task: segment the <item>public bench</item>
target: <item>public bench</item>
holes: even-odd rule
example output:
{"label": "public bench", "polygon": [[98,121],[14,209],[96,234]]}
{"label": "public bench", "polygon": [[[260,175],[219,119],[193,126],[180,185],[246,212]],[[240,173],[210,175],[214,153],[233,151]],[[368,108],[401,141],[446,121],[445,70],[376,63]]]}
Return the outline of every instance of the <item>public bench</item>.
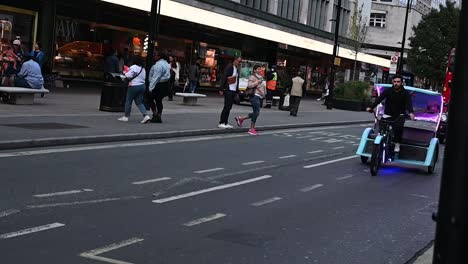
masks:
{"label": "public bench", "polygon": [[186,105],[196,105],[197,103],[198,98],[206,98],[206,95],[194,93],[177,93],[174,95],[181,97],[183,97],[183,104]]}
{"label": "public bench", "polygon": [[4,94],[2,97],[5,102],[12,104],[26,105],[27,104],[34,104],[34,98],[35,94],[45,94],[49,93],[49,90],[44,88],[38,89],[27,88],[17,87],[0,87],[0,94]]}

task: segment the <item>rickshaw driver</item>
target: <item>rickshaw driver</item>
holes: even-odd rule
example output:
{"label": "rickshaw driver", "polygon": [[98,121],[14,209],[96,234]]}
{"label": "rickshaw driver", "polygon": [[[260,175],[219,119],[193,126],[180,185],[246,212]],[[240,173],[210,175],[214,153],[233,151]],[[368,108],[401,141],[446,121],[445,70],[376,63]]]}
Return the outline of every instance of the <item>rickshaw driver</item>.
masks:
{"label": "rickshaw driver", "polygon": [[414,113],[411,96],[408,91],[404,87],[402,82],[404,78],[400,75],[395,75],[392,80],[393,85],[390,89],[385,89],[379,97],[375,101],[371,106],[366,109],[369,112],[373,112],[373,109],[385,99],[384,116],[384,120],[393,121],[399,120],[392,125],[394,133],[393,141],[395,144],[394,152],[400,152],[400,145],[402,137],[405,119],[403,118],[398,118],[402,115],[405,115],[407,110],[409,113],[410,119],[414,121]]}

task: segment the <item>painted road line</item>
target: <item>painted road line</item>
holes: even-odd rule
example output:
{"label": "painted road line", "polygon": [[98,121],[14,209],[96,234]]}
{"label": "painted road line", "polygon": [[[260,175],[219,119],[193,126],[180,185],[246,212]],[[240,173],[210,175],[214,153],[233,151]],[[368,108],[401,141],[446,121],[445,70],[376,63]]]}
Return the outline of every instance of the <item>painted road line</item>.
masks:
{"label": "painted road line", "polygon": [[91,192],[94,190],[90,189],[83,189],[81,190],[74,190],[66,191],[51,193],[42,194],[32,195],[35,197],[42,198],[47,197],[60,196],[74,194],[85,192]]}
{"label": "painted road line", "polygon": [[309,138],[317,136],[315,135],[311,134],[313,135],[301,136],[295,138],[298,139],[302,139]]}
{"label": "painted road line", "polygon": [[98,203],[115,201],[124,200],[138,199],[143,197],[137,196],[127,196],[129,197],[114,198],[110,198],[94,200],[82,201],[73,202],[53,203],[49,204],[31,205],[26,206],[26,209],[32,209],[47,208],[51,207],[70,206],[86,204],[93,204]]}
{"label": "painted road line", "polygon": [[29,234],[47,230],[51,229],[65,226],[65,224],[59,223],[51,223],[53,224],[49,224],[41,226],[30,228],[14,232],[0,235],[0,240]]}
{"label": "painted road line", "polygon": [[334,153],[332,154],[323,155],[319,156],[315,156],[308,158],[303,159],[303,161],[307,162],[309,161],[328,158],[339,156],[343,154],[344,153]]}
{"label": "painted road line", "polygon": [[317,140],[325,139],[328,137],[319,137],[315,138],[311,138],[308,140],[314,140],[312,141]]}
{"label": "painted road line", "polygon": [[353,177],[353,175],[344,175],[346,176],[336,178],[336,180],[339,180],[337,181],[348,179]]}
{"label": "painted road line", "polygon": [[325,165],[342,161],[358,157],[357,155],[352,155],[354,156],[350,156],[338,159],[328,161],[315,164],[307,165],[303,167],[307,169],[317,167]]}
{"label": "painted road line", "polygon": [[266,166],[249,169],[235,172],[222,174],[213,176],[206,178],[209,180],[216,180],[227,177],[232,176],[248,173],[256,171],[264,170],[268,169],[272,169],[280,166],[278,165],[268,165],[270,166]]}
{"label": "painted road line", "polygon": [[164,203],[168,202],[198,195],[202,194],[219,190],[225,189],[242,185],[267,179],[273,177],[270,175],[265,175],[263,176],[246,180],[238,182],[222,185],[210,188],[192,192],[166,198],[154,200],[151,202],[156,203]]}
{"label": "painted road line", "polygon": [[338,146],[340,147],[335,147],[333,148],[334,150],[346,148],[343,146]]}
{"label": "painted road line", "polygon": [[136,185],[140,185],[150,183],[158,182],[163,181],[169,180],[172,178],[166,177],[161,177],[163,178],[158,178],[152,179],[141,181],[133,182],[132,184]]}
{"label": "painted road line", "polygon": [[274,202],[283,199],[280,197],[274,197],[272,198],[266,199],[262,201],[256,202],[251,204],[252,206],[256,206],[256,207],[271,203],[273,203]]}
{"label": "painted road line", "polygon": [[300,189],[301,192],[306,192],[311,191],[317,189],[321,187],[323,187],[323,185],[321,184],[316,184],[314,185]]}
{"label": "painted road line", "polygon": [[317,150],[315,151],[308,152],[306,153],[311,154],[320,153],[324,151],[322,150]]}
{"label": "painted road line", "polygon": [[332,139],[330,139],[323,141],[330,144],[333,143],[342,142],[343,140],[331,138]]}
{"label": "painted road line", "polygon": [[286,155],[288,156],[282,156],[278,158],[280,159],[284,159],[296,157],[298,155]]}
{"label": "painted road line", "polygon": [[79,254],[79,256],[86,258],[92,259],[109,263],[116,264],[131,264],[133,263],[112,259],[99,256],[98,255],[124,247],[137,243],[138,243],[145,240],[144,239],[138,238],[132,238],[121,242],[112,244],[104,247],[92,250]]}
{"label": "painted road line", "polygon": [[193,172],[199,174],[212,172],[217,171],[224,170],[224,168],[211,168],[213,169],[208,169],[196,171]]}
{"label": "painted road line", "polygon": [[430,197],[425,195],[413,194],[411,194],[411,196],[421,198],[429,199]]}
{"label": "painted road line", "polygon": [[7,210],[0,212],[0,218],[5,217],[10,215],[15,214],[20,212],[20,210],[14,209],[11,209]]}
{"label": "painted road line", "polygon": [[187,227],[198,225],[207,222],[222,218],[226,216],[227,215],[220,213],[218,213],[216,214],[202,218],[191,221],[183,224],[185,226],[189,226]]}
{"label": "painted road line", "polygon": [[266,161],[258,160],[260,161],[254,161],[242,163],[242,165],[251,165],[263,163]]}

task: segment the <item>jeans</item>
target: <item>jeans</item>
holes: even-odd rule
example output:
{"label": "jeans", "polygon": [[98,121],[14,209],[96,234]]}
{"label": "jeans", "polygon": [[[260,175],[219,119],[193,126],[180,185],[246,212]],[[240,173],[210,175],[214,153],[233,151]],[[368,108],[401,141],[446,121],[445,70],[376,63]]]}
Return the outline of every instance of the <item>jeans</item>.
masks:
{"label": "jeans", "polygon": [[221,115],[219,124],[227,124],[228,122],[229,115],[232,108],[233,103],[237,92],[235,91],[228,90],[227,92],[225,89],[224,94],[224,106]]}
{"label": "jeans", "polygon": [[17,75],[14,79],[14,83],[16,87],[31,88],[32,88],[28,82],[27,83],[26,79],[18,77]]}
{"label": "jeans", "polygon": [[152,97],[152,100],[156,103],[157,113],[159,116],[162,115],[163,108],[163,104],[162,102],[163,98],[167,96],[169,92],[169,82],[165,81],[167,82],[161,82],[157,83],[155,87],[152,91],[151,93]]}
{"label": "jeans", "polygon": [[142,115],[146,115],[146,109],[143,103],[145,91],[146,90],[145,85],[139,85],[135,86],[129,86],[127,92],[125,106],[125,116],[128,117],[130,116],[132,106],[132,102],[135,101],[135,103]]}
{"label": "jeans", "polygon": [[253,112],[248,115],[248,116],[251,120],[252,123],[256,123],[257,117],[259,116],[260,112],[260,108],[262,99],[260,97],[256,96],[252,96],[250,99],[251,104],[252,106]]}
{"label": "jeans", "polygon": [[383,120],[392,121],[392,122],[398,119],[398,121],[392,124],[393,134],[393,142],[396,143],[401,143],[403,132],[404,127],[405,119],[404,117],[396,116],[391,116],[393,117],[386,118]]}
{"label": "jeans", "polygon": [[190,92],[193,93],[194,93],[197,87],[198,81],[196,80],[190,80]]}

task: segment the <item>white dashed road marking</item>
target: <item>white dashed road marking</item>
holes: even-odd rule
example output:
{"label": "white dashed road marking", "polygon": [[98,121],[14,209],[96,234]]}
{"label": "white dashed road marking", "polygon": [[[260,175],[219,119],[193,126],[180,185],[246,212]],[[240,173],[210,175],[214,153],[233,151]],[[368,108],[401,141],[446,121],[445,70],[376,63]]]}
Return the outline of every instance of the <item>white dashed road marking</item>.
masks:
{"label": "white dashed road marking", "polygon": [[273,203],[274,202],[283,199],[280,197],[274,197],[272,198],[266,199],[262,201],[256,202],[251,204],[252,206],[256,206],[256,207],[271,203]]}
{"label": "white dashed road marking", "polygon": [[90,189],[83,189],[81,190],[74,190],[59,192],[52,193],[40,194],[34,195],[34,197],[43,198],[47,197],[60,196],[74,194],[85,192],[91,192],[94,190]]}
{"label": "white dashed road marking", "polygon": [[161,178],[152,179],[141,181],[134,182],[131,184],[138,185],[144,184],[157,182],[162,181],[168,180],[172,179],[168,177],[163,177]]}
{"label": "white dashed road marking", "polygon": [[206,217],[202,218],[191,221],[184,224],[183,225],[188,227],[198,225],[207,222],[222,218],[226,216],[227,215],[220,213],[219,213]]}
{"label": "white dashed road marking", "polygon": [[198,195],[202,194],[219,190],[225,189],[242,185],[250,183],[267,179],[273,177],[270,175],[265,175],[263,176],[246,180],[218,186],[210,188],[192,192],[166,198],[154,200],[151,202],[156,203],[164,203],[168,202]]}
{"label": "white dashed road marking", "polygon": [[348,179],[353,177],[353,175],[344,175],[346,176],[336,178],[336,180],[339,180],[337,181]]}
{"label": "white dashed road marking", "polygon": [[284,159],[296,157],[298,155],[286,155],[288,156],[282,156],[278,158],[280,159]]}
{"label": "white dashed road marking", "polygon": [[340,147],[336,147],[332,148],[335,150],[338,149],[342,149],[346,147],[343,146],[338,146]]}
{"label": "white dashed road marking", "polygon": [[203,170],[195,171],[193,172],[199,174],[212,172],[217,171],[224,170],[224,168],[211,168],[213,169],[209,169]]}
{"label": "white dashed road marking", "polygon": [[20,210],[14,209],[11,209],[7,210],[0,212],[0,218],[5,217],[10,215],[15,214],[20,212]]}
{"label": "white dashed road marking", "polygon": [[317,189],[321,187],[323,187],[323,185],[321,184],[315,184],[315,185],[303,188],[299,191],[304,192],[306,192],[311,191]]}
{"label": "white dashed road marking", "polygon": [[99,256],[98,255],[127,246],[143,241],[145,239],[136,238],[132,238],[118,243],[111,244],[111,245],[96,249],[92,250],[79,254],[79,256],[90,259],[92,259],[109,263],[116,264],[131,264],[133,263],[112,259],[108,258]]}
{"label": "white dashed road marking", "polygon": [[258,160],[260,161],[254,161],[242,163],[242,165],[251,165],[263,163],[266,161]]}
{"label": "white dashed road marking", "polygon": [[359,157],[356,155],[352,155],[354,156],[350,156],[338,159],[328,161],[315,164],[307,165],[303,167],[307,169],[312,168],[329,164],[338,162],[354,158]]}
{"label": "white dashed road marking", "polygon": [[51,223],[53,224],[49,224],[41,226],[30,228],[14,232],[0,235],[0,240],[29,234],[47,230],[51,229],[65,226],[65,224],[59,223]]}
{"label": "white dashed road marking", "polygon": [[315,151],[307,152],[307,153],[311,154],[320,153],[324,151],[322,150],[317,150]]}

